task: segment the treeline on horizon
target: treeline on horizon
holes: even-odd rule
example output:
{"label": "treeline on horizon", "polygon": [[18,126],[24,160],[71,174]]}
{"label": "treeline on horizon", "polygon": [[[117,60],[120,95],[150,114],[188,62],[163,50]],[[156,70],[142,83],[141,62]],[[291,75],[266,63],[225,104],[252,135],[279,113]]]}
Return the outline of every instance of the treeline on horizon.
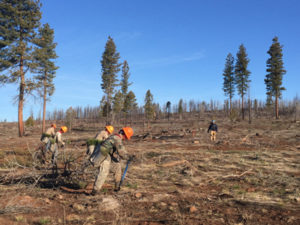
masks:
{"label": "treeline on horizon", "polygon": [[[168,120],[173,115],[177,114],[181,120],[184,114],[195,112],[208,112],[223,111],[225,115],[234,118],[240,117],[243,121],[247,112],[250,122],[252,111],[257,113],[264,111],[278,119],[280,113],[296,113],[299,100],[296,96],[294,101],[280,101],[284,88],[282,84],[282,78],[286,72],[283,65],[282,46],[279,42],[277,37],[273,37],[272,44],[267,52],[269,56],[266,63],[266,72],[265,81],[267,98],[265,102],[251,99],[250,90],[250,72],[248,68],[249,59],[244,45],[240,44],[235,60],[231,53],[227,54],[223,76],[223,90],[228,99],[223,103],[215,101],[208,102],[180,99],[178,103],[172,103],[168,101],[165,105],[161,106],[155,102],[150,89],[145,88],[145,97],[143,106],[138,105],[133,91],[129,89],[132,82],[129,81],[130,75],[128,62],[124,60],[120,62],[121,58],[113,39],[109,36],[100,61],[101,67],[101,88],[104,94],[101,99],[99,107],[71,107],[66,110],[55,110],[46,114],[46,103],[54,93],[55,87],[53,82],[58,68],[55,64],[56,55],[54,39],[54,31],[48,23],[41,25],[41,3],[37,0],[0,0],[0,15],[2,19],[0,25],[0,58],[1,62],[0,73],[0,84],[14,83],[19,84],[18,105],[18,125],[20,138],[24,135],[23,114],[23,109],[25,98],[30,95],[39,96],[43,101],[43,112],[39,114],[37,119],[42,121],[42,133],[45,129],[45,120],[65,120],[66,118],[81,119],[91,118],[102,119],[108,124],[112,124],[117,120],[132,118],[143,118],[148,121],[158,118],[162,115],[168,115]],[[233,100],[236,91],[241,100]],[[33,115],[30,120],[34,120]]]}
{"label": "treeline on horizon", "polygon": [[[153,103],[154,109],[153,117],[148,120],[166,119],[164,120],[189,119],[187,118],[196,119],[207,119],[207,116],[213,118],[217,115],[223,117],[227,117],[234,122],[242,119],[241,114],[241,100],[236,100],[232,101],[232,108],[230,113],[229,101],[225,100],[224,102],[211,100],[209,102],[203,101],[187,100],[180,99],[179,102],[173,104],[169,101],[166,103],[161,105],[157,103]],[[84,107],[80,106],[70,107],[66,110],[62,109],[55,109],[51,112],[47,112],[46,120],[51,121],[85,120],[86,122],[105,121],[106,117],[101,106],[88,106]],[[249,102],[245,102],[245,114],[247,118],[251,117],[250,120],[258,118],[266,118],[270,119],[274,118],[273,108],[266,101],[254,99],[255,100],[251,100],[251,108]],[[300,99],[297,95],[293,100],[281,100],[279,103],[279,112],[281,116],[295,120],[300,119]],[[121,112],[115,116],[116,123],[120,123],[120,121],[131,124],[132,120],[140,120],[138,121],[146,120],[144,106],[138,106],[133,110],[129,111],[127,115]],[[27,119],[33,120],[37,122],[42,121],[41,111],[34,116],[33,110]]]}

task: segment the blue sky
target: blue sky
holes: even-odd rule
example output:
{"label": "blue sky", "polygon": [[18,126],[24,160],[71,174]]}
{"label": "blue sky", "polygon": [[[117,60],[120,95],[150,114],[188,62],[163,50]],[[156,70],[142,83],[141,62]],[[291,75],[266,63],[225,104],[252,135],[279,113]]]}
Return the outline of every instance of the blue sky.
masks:
{"label": "blue sky", "polygon": [[[56,109],[66,109],[71,106],[97,106],[103,94],[100,86],[101,82],[101,67],[100,62],[106,41],[109,35],[113,38],[121,57],[121,61],[127,60],[130,68],[132,86],[129,87],[136,95],[139,105],[143,104],[146,91],[150,89],[155,101],[162,105],[169,101],[173,104],[178,103],[179,99],[202,101],[218,100],[222,102],[225,98],[222,89],[223,79],[222,75],[227,54],[232,53],[235,57],[239,46],[242,42],[246,48],[250,61],[248,68],[251,72],[251,92],[252,98],[265,100],[265,87],[264,82],[266,66],[267,52],[274,36],[278,36],[280,42],[283,46],[283,55],[284,65],[287,72],[282,83],[287,90],[283,92],[283,99],[292,99],[299,93],[300,31],[299,27],[300,19],[300,1],[296,0],[212,0],[208,1],[196,0],[126,0],[111,1],[91,0],[42,0],[42,23],[48,23],[55,32],[56,51],[59,58],[55,61],[59,68],[55,80],[56,90],[47,106],[47,112]],[[13,98],[17,92],[17,85],[7,85],[0,88],[0,120],[17,121],[17,104],[13,105]],[[28,117],[31,110],[36,115],[41,109],[42,105],[40,100],[29,98],[25,105],[24,112],[24,120]]]}

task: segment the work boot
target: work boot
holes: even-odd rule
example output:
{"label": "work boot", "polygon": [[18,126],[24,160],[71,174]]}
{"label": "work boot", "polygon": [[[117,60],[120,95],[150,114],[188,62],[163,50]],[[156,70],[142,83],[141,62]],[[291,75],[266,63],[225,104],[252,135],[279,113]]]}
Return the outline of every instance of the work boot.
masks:
{"label": "work boot", "polygon": [[116,182],[115,184],[114,191],[116,192],[120,191],[120,182]]}
{"label": "work boot", "polygon": [[93,189],[90,195],[94,196],[98,194],[98,191],[94,189]]}

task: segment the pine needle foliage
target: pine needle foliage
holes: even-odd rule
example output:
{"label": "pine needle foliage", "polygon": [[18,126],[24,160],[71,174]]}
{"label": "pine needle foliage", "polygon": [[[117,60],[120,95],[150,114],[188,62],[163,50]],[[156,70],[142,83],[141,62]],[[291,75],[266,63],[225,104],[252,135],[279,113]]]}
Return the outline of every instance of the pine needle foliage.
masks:
{"label": "pine needle foliage", "polygon": [[126,97],[128,93],[128,89],[129,87],[132,83],[129,82],[130,73],[129,72],[129,66],[126,60],[125,60],[122,65],[122,70],[120,86],[121,86],[121,91],[123,95],[125,101],[125,97]]}
{"label": "pine needle foliage", "polygon": [[0,72],[5,74],[0,75],[0,83],[4,84],[9,83],[19,83],[18,106],[18,121],[19,135],[21,138],[24,134],[23,113],[23,107],[25,95],[31,92],[35,87],[34,82],[30,79],[25,77],[26,72],[32,67],[32,47],[34,38],[37,30],[40,24],[41,13],[40,11],[41,3],[37,0],[1,0],[0,3],[0,58]]}
{"label": "pine needle foliage", "polygon": [[125,98],[123,111],[126,116],[129,112],[134,110],[137,109],[136,97],[134,93],[131,91],[129,91]]}
{"label": "pine needle foliage", "polygon": [[235,81],[238,93],[241,96],[242,100],[242,118],[244,121],[244,97],[246,94],[249,87],[250,81],[249,77],[250,73],[251,72],[247,69],[249,61],[248,56],[246,52],[246,50],[243,44],[242,43],[239,47],[239,50],[236,57],[235,72]]}
{"label": "pine needle foliage", "polygon": [[113,99],[113,111],[116,113],[120,113],[123,107],[123,96],[121,92],[122,91],[118,91],[115,95]]}
{"label": "pine needle foliage", "polygon": [[226,58],[225,68],[223,74],[223,89],[225,96],[227,96],[229,97],[230,109],[230,113],[232,109],[232,99],[234,95],[235,90],[235,86],[234,67],[234,58],[231,53],[229,53]]}
{"label": "pine needle foliage", "polygon": [[146,119],[148,120],[153,119],[154,115],[154,108],[153,99],[153,95],[152,95],[150,90],[149,89],[146,93],[145,99],[145,103],[144,107]]}
{"label": "pine needle foliage", "polygon": [[279,111],[278,102],[280,97],[281,99],[282,92],[283,90],[287,90],[282,86],[282,82],[283,76],[286,72],[284,68],[283,61],[282,45],[278,42],[278,37],[274,37],[272,40],[272,44],[269,49],[267,53],[271,56],[270,57],[267,61],[267,67],[266,71],[267,71],[266,77],[264,81],[266,85],[267,102],[272,102],[272,99],[274,96],[275,100],[275,114],[277,120],[279,117]]}
{"label": "pine needle foliage", "polygon": [[[116,46],[112,38],[109,36],[105,46],[105,49],[102,55],[101,66],[102,64],[102,80],[101,87],[106,96],[106,100],[108,105],[107,109],[111,108],[112,99],[115,92],[115,88],[118,84],[117,85],[118,80],[117,77],[120,70],[121,63],[120,65],[119,62],[120,56],[119,54],[116,50]],[[106,116],[108,113],[110,112],[106,112]]]}
{"label": "pine needle foliage", "polygon": [[42,132],[46,131],[45,130],[46,105],[46,101],[50,99],[46,98],[49,97],[53,94],[55,89],[53,81],[54,77],[55,79],[55,74],[58,67],[56,66],[54,61],[57,57],[55,50],[57,44],[54,41],[54,30],[50,28],[49,24],[46,24],[39,28],[39,32],[37,36],[34,41],[36,45],[33,54],[33,70],[37,75],[33,78],[35,78],[38,92],[39,96],[43,99],[43,119]]}

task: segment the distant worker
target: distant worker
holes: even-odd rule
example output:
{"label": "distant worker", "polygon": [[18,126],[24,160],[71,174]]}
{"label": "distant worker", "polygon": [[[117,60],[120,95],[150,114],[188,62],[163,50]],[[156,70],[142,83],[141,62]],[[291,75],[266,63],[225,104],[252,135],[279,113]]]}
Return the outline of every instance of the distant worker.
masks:
{"label": "distant worker", "polygon": [[50,149],[51,143],[51,137],[52,139],[56,136],[55,135],[56,124],[51,124],[51,127],[47,129],[45,133],[42,134],[41,139],[42,142],[45,143],[45,150],[44,148],[43,154],[45,155],[48,150]]}
{"label": "distant worker", "polygon": [[211,141],[216,141],[216,134],[218,131],[218,127],[215,121],[216,120],[212,120],[210,124],[207,132],[209,133],[210,131],[210,137]]}
{"label": "distant worker", "polygon": [[67,132],[68,128],[66,126],[62,126],[58,132],[57,131],[54,138],[54,142],[55,143],[51,144],[51,148],[50,148],[52,152],[52,165],[56,167],[56,171],[57,169],[57,157],[59,153],[59,148],[65,146],[65,143],[62,138],[62,134]]}
{"label": "distant worker", "polygon": [[106,139],[113,133],[114,129],[114,127],[110,125],[109,125],[105,127],[105,130],[103,130],[96,135],[94,139],[89,139],[87,142],[87,149],[86,153],[87,155],[91,155],[92,154],[94,150],[96,145],[100,142],[104,141]]}
{"label": "distant worker", "polygon": [[133,134],[133,129],[130,127],[125,127],[120,130],[118,134],[112,135],[101,144],[99,148],[98,147],[90,158],[90,161],[94,167],[99,167],[98,173],[95,180],[93,190],[91,194],[93,195],[97,194],[103,185],[108,175],[111,168],[114,174],[115,187],[114,190],[119,191],[120,190],[121,172],[121,164],[119,160],[127,158],[127,153],[123,144],[122,141],[126,139],[129,140]]}

